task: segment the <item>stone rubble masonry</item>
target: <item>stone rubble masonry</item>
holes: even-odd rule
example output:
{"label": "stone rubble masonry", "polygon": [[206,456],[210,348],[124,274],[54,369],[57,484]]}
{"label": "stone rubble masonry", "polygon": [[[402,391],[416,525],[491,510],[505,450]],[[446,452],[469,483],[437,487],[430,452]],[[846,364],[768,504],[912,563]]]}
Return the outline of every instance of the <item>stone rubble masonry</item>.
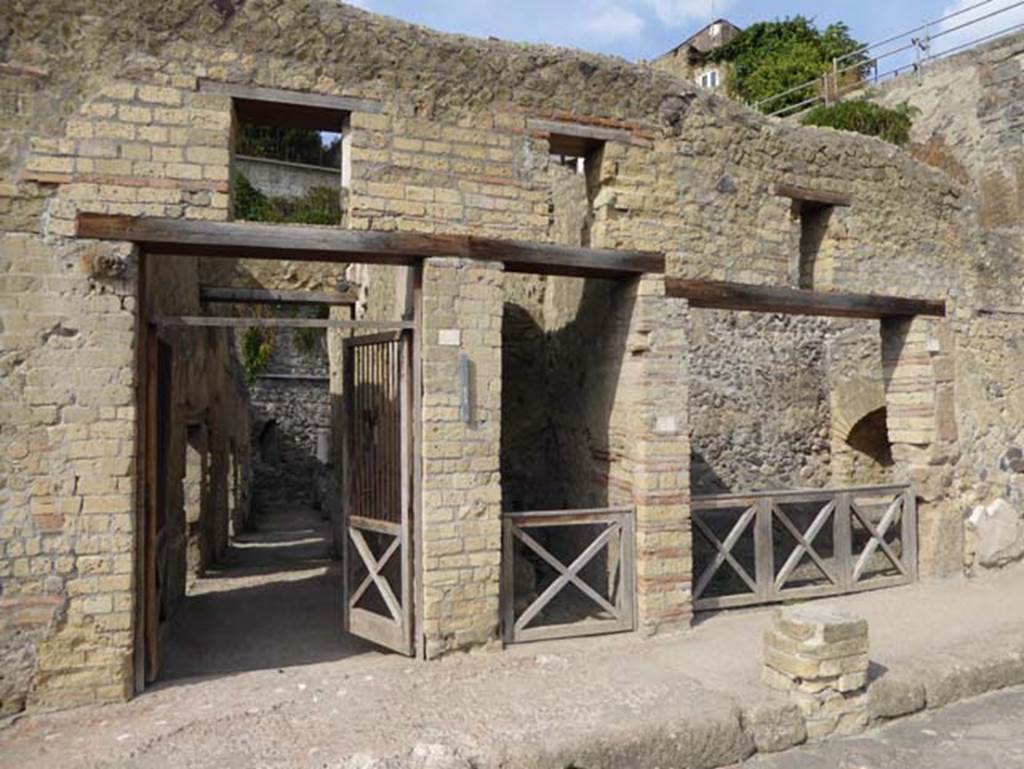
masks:
{"label": "stone rubble masonry", "polygon": [[[434,258],[425,261],[422,286],[422,359],[423,381],[422,426],[422,528],[423,630],[428,658],[476,645],[496,643],[498,636],[502,533],[500,467],[502,265],[455,258]],[[469,356],[471,377],[470,421],[464,422],[460,416],[459,354]]]}
{"label": "stone rubble masonry", "polygon": [[[1019,360],[1013,349],[1020,334],[1020,287],[1024,274],[1024,154],[1020,140],[1022,125],[1018,107],[1024,95],[1024,32],[1017,31],[931,64],[915,76],[896,78],[880,86],[874,97],[889,107],[906,101],[918,109],[911,129],[911,155],[945,171],[968,190],[984,238],[975,250],[959,282],[965,289],[953,328],[956,337],[955,392],[959,413],[942,423],[958,432],[958,459],[950,496],[959,500],[959,510],[949,512],[977,522],[981,528],[968,524],[962,562],[967,569],[994,567],[979,560],[979,538],[999,537],[998,532],[985,532],[991,526],[1000,527],[997,519],[975,513],[1000,502],[1012,506],[1019,517],[1024,517],[1024,481],[1019,464],[1005,459],[1022,450],[1020,422],[1024,409]],[[977,314],[973,308],[1006,309],[1011,313]],[[953,402],[952,388],[941,398]],[[997,559],[999,567],[1008,561]]]}
{"label": "stone rubble masonry", "polygon": [[811,605],[776,610],[772,627],[765,632],[763,680],[771,687],[786,692],[803,714],[808,739],[820,739],[833,733],[850,734],[862,731],[868,724],[868,700],[867,691],[869,660],[868,626],[866,620],[828,606]]}
{"label": "stone rubble masonry", "polygon": [[[962,562],[963,512],[952,500],[1020,485],[1018,474],[996,469],[1023,424],[1016,323],[972,318],[979,297],[1006,296],[1020,251],[982,244],[970,191],[955,179],[876,139],[773,122],[652,68],[586,53],[445,35],[320,0],[250,0],[243,4],[167,0],[156,14],[126,0],[84,0],[69,18],[66,3],[0,4],[6,59],[45,76],[0,75],[0,85],[18,107],[0,115],[0,409],[1,541],[0,654],[5,672],[3,710],[115,700],[130,693],[135,584],[137,267],[131,248],[74,240],[78,212],[218,220],[229,219],[232,99],[200,90],[200,79],[380,100],[381,113],[354,112],[350,121],[345,228],[454,233],[548,242],[554,239],[545,137],[527,128],[531,116],[620,129],[629,141],[605,143],[589,239],[595,247],[664,250],[669,274],[771,285],[790,285],[800,236],[790,201],[772,194],[776,182],[851,194],[854,204],[835,211],[828,224],[831,289],[953,299],[954,328],[910,334],[911,349],[890,351],[894,478],[913,480],[921,498],[922,574],[948,573]],[[496,636],[499,545],[500,269],[441,260],[428,268],[424,289],[425,425],[436,437],[424,436],[424,628],[431,654],[490,641]],[[688,465],[685,304],[660,296],[646,280],[636,288],[635,317],[619,329],[630,339],[613,427],[631,450],[613,470],[613,492],[637,503],[640,619],[646,629],[684,624],[688,599]],[[463,347],[477,363],[477,423],[457,421],[456,349],[438,345],[437,330],[460,328]],[[312,287],[312,267],[298,265],[293,285]],[[181,376],[203,371],[201,358]]]}

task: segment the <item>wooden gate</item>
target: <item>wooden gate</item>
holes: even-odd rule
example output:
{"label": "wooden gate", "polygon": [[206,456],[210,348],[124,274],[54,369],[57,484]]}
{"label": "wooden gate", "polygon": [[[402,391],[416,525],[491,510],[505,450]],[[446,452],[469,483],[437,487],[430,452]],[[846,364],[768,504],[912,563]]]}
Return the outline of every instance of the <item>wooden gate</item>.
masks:
{"label": "wooden gate", "polygon": [[904,584],[916,579],[917,558],[915,497],[909,484],[852,488],[769,492],[693,497],[692,504],[695,585],[693,591],[695,609],[716,609],[840,594]]}
{"label": "wooden gate", "polygon": [[412,378],[411,371],[411,334],[406,330],[345,339],[344,358],[346,433],[344,460],[345,501],[344,508],[344,623],[347,631],[404,654],[413,654],[413,587],[411,435]]}

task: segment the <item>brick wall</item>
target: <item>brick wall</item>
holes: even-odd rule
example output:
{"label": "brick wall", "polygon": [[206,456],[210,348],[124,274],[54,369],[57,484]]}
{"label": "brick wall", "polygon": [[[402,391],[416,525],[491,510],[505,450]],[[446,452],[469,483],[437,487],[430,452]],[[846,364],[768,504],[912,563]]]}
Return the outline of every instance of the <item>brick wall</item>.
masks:
{"label": "brick wall", "polygon": [[[776,182],[851,193],[854,205],[835,212],[828,227],[837,244],[830,276],[834,289],[954,298],[962,313],[971,282],[1001,284],[1016,251],[980,253],[969,194],[956,180],[875,139],[773,123],[651,68],[584,53],[447,36],[337,6],[300,0],[247,2],[226,16],[200,0],[172,0],[159,13],[141,16],[135,4],[87,2],[78,9],[95,23],[70,24],[66,10],[2,16],[11,30],[6,56],[32,75],[4,75],[3,83],[33,107],[1,118],[5,165],[0,170],[2,371],[3,542],[3,660],[17,660],[18,671],[3,708],[18,709],[27,692],[46,705],[123,696],[131,678],[133,525],[135,509],[135,263],[124,248],[75,241],[74,218],[81,211],[220,220],[229,216],[230,98],[201,91],[199,78],[380,100],[381,113],[351,115],[350,187],[344,225],[355,229],[431,231],[553,241],[561,225],[552,219],[546,136],[528,128],[527,118],[560,119],[624,131],[629,139],[606,143],[602,157],[589,237],[595,246],[666,250],[670,274],[776,285],[791,283],[800,234],[788,200],[772,194]],[[424,452],[424,619],[430,653],[488,641],[496,633],[500,491],[501,272],[492,266],[440,261],[427,265],[423,291],[425,419]],[[648,628],[678,624],[687,613],[687,481],[677,476],[689,457],[685,413],[685,309],[644,282],[614,298],[608,335],[627,348],[609,418],[609,445],[631,448],[608,470],[609,499],[630,494],[638,505],[641,619]],[[478,421],[466,426],[456,416],[457,349],[437,343],[441,328],[460,328],[462,347],[477,361]],[[1021,357],[979,326],[973,329],[994,382],[958,380],[957,398],[1010,383]],[[983,443],[998,419],[1004,436],[1020,435],[1021,413],[957,401],[958,433]],[[936,431],[954,407],[935,360]],[[314,287],[328,278],[298,264],[288,284]],[[927,492],[938,504],[950,494],[941,477]],[[954,514],[945,507],[934,530],[943,539]],[[943,341],[943,367],[957,346]],[[95,573],[77,563],[95,556]],[[958,476],[970,485],[980,472]]]}
{"label": "brick wall", "polygon": [[[499,264],[453,259],[428,259],[424,265],[422,293],[423,330],[422,347],[423,394],[422,413],[422,529],[423,629],[428,657],[498,639],[501,522],[500,447],[502,272]],[[471,409],[468,422],[460,418],[459,354],[467,355],[471,364]]]}

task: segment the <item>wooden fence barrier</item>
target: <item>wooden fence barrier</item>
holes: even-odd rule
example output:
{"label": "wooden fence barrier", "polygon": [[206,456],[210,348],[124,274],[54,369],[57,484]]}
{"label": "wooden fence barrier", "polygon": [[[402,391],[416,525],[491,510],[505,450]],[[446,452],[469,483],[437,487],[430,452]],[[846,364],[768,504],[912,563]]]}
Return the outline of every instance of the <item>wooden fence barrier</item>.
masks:
{"label": "wooden fence barrier", "polygon": [[[502,616],[506,643],[626,631],[635,629],[635,549],[634,512],[631,507],[586,510],[510,512],[503,514]],[[577,589],[576,601],[570,618],[552,611],[552,603],[559,595],[566,599],[569,586]],[[533,576],[546,574],[527,595],[516,595],[517,568]],[[602,577],[586,579],[581,573],[589,566]],[[571,557],[559,557],[552,550],[578,553]]]}
{"label": "wooden fence barrier", "polygon": [[691,504],[694,552],[694,607],[700,611],[854,592],[909,583],[917,579],[916,500],[909,484],[832,489],[765,492],[694,497]]}

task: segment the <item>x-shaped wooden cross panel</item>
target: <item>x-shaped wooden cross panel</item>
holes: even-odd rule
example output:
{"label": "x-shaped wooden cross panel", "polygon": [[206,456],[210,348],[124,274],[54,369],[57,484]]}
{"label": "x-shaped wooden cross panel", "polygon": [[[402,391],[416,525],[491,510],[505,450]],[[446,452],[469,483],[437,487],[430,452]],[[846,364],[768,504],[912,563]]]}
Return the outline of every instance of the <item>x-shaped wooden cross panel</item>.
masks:
{"label": "x-shaped wooden cross panel", "polygon": [[512,534],[553,568],[560,576],[545,590],[534,601],[515,622],[515,630],[522,631],[550,601],[568,584],[572,583],[588,597],[613,616],[619,618],[620,613],[613,605],[578,577],[578,573],[594,558],[614,535],[621,531],[621,525],[615,522],[607,528],[567,567],[521,528],[514,527]]}
{"label": "x-shaped wooden cross panel", "polygon": [[704,536],[717,551],[716,555],[700,577],[694,589],[694,599],[698,598],[702,595],[721,566],[727,562],[753,592],[757,593],[757,587],[754,580],[734,557],[731,552],[734,547],[756,514],[756,507],[752,506],[745,511],[730,531],[724,542],[720,542],[708,525],[695,513],[692,517],[693,522]]}
{"label": "x-shaped wooden cross panel", "polygon": [[806,531],[802,533],[797,529],[786,514],[776,505],[772,504],[773,513],[788,531],[797,543],[776,578],[775,589],[781,590],[800,561],[804,553],[808,554],[821,570],[824,576],[834,584],[838,584],[834,574],[813,548],[812,544],[835,509],[835,502],[831,501],[821,509]]}
{"label": "x-shaped wooden cross panel", "polygon": [[401,538],[396,536],[379,559],[374,556],[367,543],[361,531],[353,527],[349,527],[349,536],[368,572],[361,584],[352,594],[349,600],[349,606],[353,608],[371,584],[376,586],[395,622],[402,623],[402,613],[401,606],[388,583],[381,573],[394,554],[399,550],[401,543]]}
{"label": "x-shaped wooden cross panel", "polygon": [[906,577],[907,569],[900,558],[893,551],[884,538],[889,528],[903,510],[903,499],[902,494],[892,502],[880,522],[877,529],[867,520],[867,516],[851,501],[850,508],[852,512],[865,528],[871,537],[865,547],[856,564],[853,575],[853,581],[857,582],[861,577],[870,559],[879,546],[880,546],[896,568]]}

